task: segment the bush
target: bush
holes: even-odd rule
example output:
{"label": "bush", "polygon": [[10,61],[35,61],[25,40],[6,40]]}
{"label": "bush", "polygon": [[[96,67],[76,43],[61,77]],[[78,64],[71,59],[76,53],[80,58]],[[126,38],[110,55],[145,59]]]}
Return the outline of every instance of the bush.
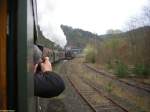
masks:
{"label": "bush", "polygon": [[119,77],[124,77],[128,75],[128,69],[127,65],[126,65],[123,63],[119,61],[118,61],[115,66],[115,71],[114,69],[115,74]]}
{"label": "bush", "polygon": [[93,47],[89,46],[88,45],[84,51],[85,55],[85,59],[87,63],[88,62],[95,63],[96,59],[95,61],[95,54],[96,56],[95,49]]}
{"label": "bush", "polygon": [[134,69],[133,72],[135,75],[140,76],[146,76],[150,75],[150,70],[149,66],[147,66],[143,64],[136,64]]}
{"label": "bush", "polygon": [[108,61],[107,63],[107,67],[106,65],[107,69],[112,69],[113,67],[113,65],[111,61]]}

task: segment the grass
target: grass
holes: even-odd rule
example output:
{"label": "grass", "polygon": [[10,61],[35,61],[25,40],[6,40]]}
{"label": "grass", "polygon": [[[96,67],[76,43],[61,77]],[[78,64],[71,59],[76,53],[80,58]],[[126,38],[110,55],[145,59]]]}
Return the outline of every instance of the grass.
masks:
{"label": "grass", "polygon": [[111,83],[110,81],[106,87],[106,91],[107,89],[108,93],[111,93],[113,89],[112,81]]}
{"label": "grass", "polygon": [[128,69],[127,64],[126,66],[123,62],[119,61],[118,61],[115,66],[114,71],[115,75],[117,75],[119,77],[123,77],[128,76]]}
{"label": "grass", "polygon": [[137,75],[136,76],[142,77],[143,75],[145,77],[150,76],[150,67],[143,64],[136,64],[133,70],[133,73]]}

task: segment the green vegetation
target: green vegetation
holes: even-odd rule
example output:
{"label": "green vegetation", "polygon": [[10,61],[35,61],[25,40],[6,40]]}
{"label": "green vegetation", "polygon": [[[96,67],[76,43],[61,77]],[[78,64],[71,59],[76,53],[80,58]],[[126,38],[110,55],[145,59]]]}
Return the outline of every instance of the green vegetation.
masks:
{"label": "green vegetation", "polygon": [[112,82],[109,82],[107,86],[106,85],[106,90],[110,93],[111,93],[113,89]]}
{"label": "green vegetation", "polygon": [[[150,51],[149,53],[150,45],[150,37],[149,39],[150,32],[150,28],[149,26],[145,26],[137,29],[131,30],[127,32],[118,34],[114,34],[110,35],[109,33],[109,37],[107,37],[103,38],[103,42],[102,40],[97,47],[97,51],[96,62],[102,65],[107,65],[106,67],[113,70],[115,74],[119,77],[124,77],[132,75],[133,72],[136,77],[148,76],[149,78],[150,74]],[[130,69],[128,69],[128,65],[132,65],[133,67],[135,64],[135,68],[130,73]],[[138,63],[143,63],[141,64],[136,64]]]}
{"label": "green vegetation", "polygon": [[123,62],[119,61],[116,63],[116,65],[114,71],[115,75],[117,75],[119,77],[123,77],[128,76],[128,69],[127,64],[126,66]]}
{"label": "green vegetation", "polygon": [[95,63],[96,59],[95,61],[96,52],[93,46],[89,45],[86,45],[88,46],[84,49],[85,59],[86,62]]}
{"label": "green vegetation", "polygon": [[149,76],[150,74],[150,67],[143,64],[136,64],[134,69],[133,72],[135,74],[138,76]]}

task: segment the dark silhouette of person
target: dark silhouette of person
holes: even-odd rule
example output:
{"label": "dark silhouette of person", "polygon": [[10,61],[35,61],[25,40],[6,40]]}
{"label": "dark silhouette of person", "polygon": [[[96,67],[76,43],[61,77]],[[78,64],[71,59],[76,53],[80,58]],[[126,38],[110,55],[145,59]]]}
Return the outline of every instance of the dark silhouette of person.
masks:
{"label": "dark silhouette of person", "polygon": [[61,77],[56,73],[52,71],[52,66],[50,60],[49,62],[49,57],[44,57],[44,58],[39,60],[38,64],[35,64],[34,71],[34,95],[37,96],[47,98],[49,98],[57,96],[63,92],[65,88],[65,85]]}

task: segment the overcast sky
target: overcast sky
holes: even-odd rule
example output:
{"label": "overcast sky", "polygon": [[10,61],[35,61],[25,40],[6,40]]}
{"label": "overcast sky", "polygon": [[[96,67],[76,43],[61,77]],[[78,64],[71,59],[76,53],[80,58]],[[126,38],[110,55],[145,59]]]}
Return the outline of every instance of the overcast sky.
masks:
{"label": "overcast sky", "polygon": [[123,30],[125,27],[125,25],[130,18],[135,16],[139,14],[144,6],[148,3],[149,0],[37,0],[38,14],[38,21],[40,25],[41,29],[46,37],[55,42],[64,46],[66,43],[66,39],[60,27],[61,24],[71,26],[74,28],[80,28],[84,30],[99,34],[103,34],[109,29],[119,29]]}

